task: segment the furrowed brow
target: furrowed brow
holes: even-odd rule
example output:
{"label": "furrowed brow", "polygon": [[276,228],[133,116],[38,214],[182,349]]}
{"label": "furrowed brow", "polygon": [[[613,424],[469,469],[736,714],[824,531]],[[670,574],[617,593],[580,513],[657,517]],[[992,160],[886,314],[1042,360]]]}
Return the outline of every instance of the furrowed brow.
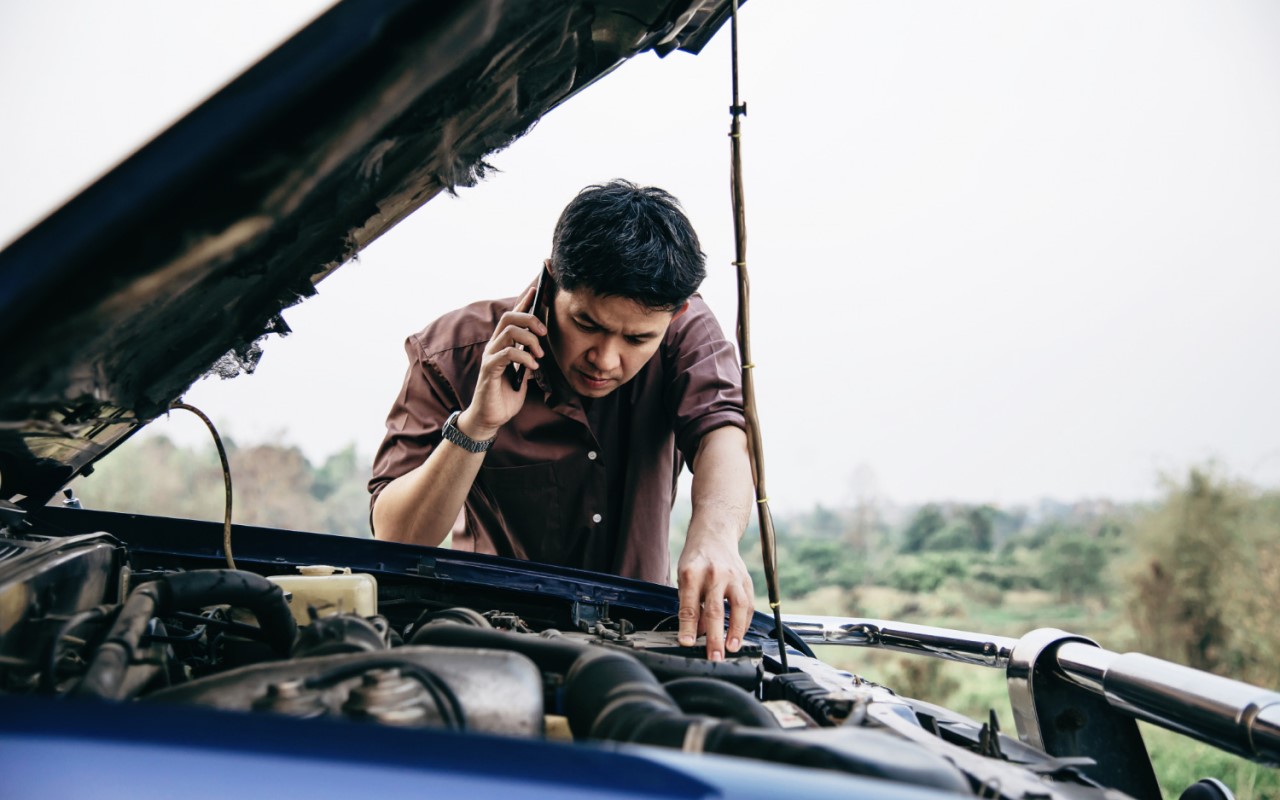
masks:
{"label": "furrowed brow", "polygon": [[580,311],[573,315],[576,320],[581,324],[590,327],[595,328],[602,332],[610,334],[616,332],[596,320],[586,312]]}
{"label": "furrowed brow", "polygon": [[629,339],[640,341],[648,341],[656,338],[658,334],[651,331],[632,333],[621,333],[603,324],[596,320],[588,313],[584,311],[578,311],[571,316],[581,325],[594,328],[603,333],[610,335],[621,335]]}

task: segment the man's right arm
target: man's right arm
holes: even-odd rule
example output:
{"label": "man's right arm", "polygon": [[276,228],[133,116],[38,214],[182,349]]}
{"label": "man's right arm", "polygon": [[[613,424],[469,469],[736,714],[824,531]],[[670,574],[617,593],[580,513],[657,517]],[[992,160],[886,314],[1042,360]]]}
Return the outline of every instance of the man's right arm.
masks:
{"label": "man's right arm", "polygon": [[[430,546],[438,545],[449,533],[483,461],[485,453],[474,453],[443,439],[431,452],[423,463],[386,484],[375,499],[372,514],[373,532],[376,538]],[[504,313],[485,348],[471,403],[455,420],[456,428],[475,441],[491,439],[521,408],[527,393],[529,380],[521,381],[517,390],[503,376],[511,363],[520,363],[527,373],[537,369],[544,353],[538,337],[547,335],[545,325],[528,311],[534,293],[531,287],[513,310]]]}
{"label": "man's right arm", "polygon": [[[438,546],[449,533],[485,457],[485,453],[473,453],[446,440],[438,445],[421,465],[388,483],[377,496],[373,510],[373,528],[377,538],[428,546]],[[481,431],[469,417],[470,408],[454,421],[460,431],[477,441],[492,438],[496,432]]]}

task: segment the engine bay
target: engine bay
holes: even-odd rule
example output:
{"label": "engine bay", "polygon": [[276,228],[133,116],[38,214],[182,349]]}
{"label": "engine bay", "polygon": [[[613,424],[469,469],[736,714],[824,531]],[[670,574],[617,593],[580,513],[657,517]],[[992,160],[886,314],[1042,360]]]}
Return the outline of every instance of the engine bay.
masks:
{"label": "engine bay", "polygon": [[[488,583],[431,557],[418,557],[416,575],[396,574],[390,562],[375,574],[275,559],[244,559],[242,569],[217,568],[212,551],[200,556],[177,546],[163,551],[144,534],[133,544],[128,533],[54,531],[83,512],[61,510],[42,521],[12,514],[0,538],[0,651],[4,694],[41,695],[67,700],[201,707],[232,713],[340,720],[356,725],[415,728],[613,747],[641,745],[736,757],[882,779],[944,792],[991,797],[1118,797],[1082,774],[1078,760],[1053,758],[1000,732],[994,716],[983,724],[829,666],[798,640],[790,644],[785,672],[775,643],[755,623],[741,651],[720,662],[706,660],[704,647],[677,644],[674,589],[633,605],[625,590],[568,596],[552,576],[528,566],[524,582]],[[374,609],[342,593],[351,584],[376,584]],[[144,531],[143,518],[114,515],[120,524]],[[372,554],[384,543],[350,542]],[[335,537],[289,534],[327,543]]]}

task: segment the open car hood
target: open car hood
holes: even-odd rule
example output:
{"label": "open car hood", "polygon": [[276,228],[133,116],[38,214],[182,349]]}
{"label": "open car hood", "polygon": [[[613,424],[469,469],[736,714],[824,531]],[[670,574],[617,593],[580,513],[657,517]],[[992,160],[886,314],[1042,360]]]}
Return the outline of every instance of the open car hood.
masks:
{"label": "open car hood", "polygon": [[42,505],[65,483],[151,419],[212,369],[227,375],[253,369],[264,334],[287,332],[280,311],[315,293],[315,284],[440,191],[471,185],[485,173],[484,155],[506,146],[562,101],[639,52],[699,51],[729,16],[730,0],[625,0],[605,5],[576,0],[535,4],[519,0],[385,0],[375,3],[341,2],[0,253],[0,498]]}

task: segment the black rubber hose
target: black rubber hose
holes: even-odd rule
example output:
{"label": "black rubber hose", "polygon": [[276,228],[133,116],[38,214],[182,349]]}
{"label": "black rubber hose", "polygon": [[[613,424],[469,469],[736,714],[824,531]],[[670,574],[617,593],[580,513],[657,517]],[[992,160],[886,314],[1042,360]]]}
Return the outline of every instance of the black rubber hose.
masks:
{"label": "black rubber hose", "polygon": [[565,675],[565,711],[575,738],[589,738],[688,749],[691,745],[702,751],[886,778],[956,791],[968,791],[968,781],[952,764],[914,744],[868,730],[824,731],[825,740],[777,730],[742,728],[735,722],[685,715],[650,671],[626,651],[572,641],[561,637],[548,638],[445,624],[424,627],[420,644],[506,649],[525,654],[545,672]]}
{"label": "black rubber hose", "polygon": [[[437,624],[423,627],[413,638],[414,644],[422,644],[510,650],[529,657],[543,672],[565,676],[565,712],[576,738],[601,738],[630,741],[625,733],[655,714],[672,717],[680,715],[679,708],[648,669],[626,652],[575,641],[559,636],[544,637],[452,624]],[[679,747],[684,732],[682,728],[662,738],[676,737],[674,743],[663,741],[668,746]]]}
{"label": "black rubber hose", "polygon": [[491,628],[486,629],[467,625],[442,623],[425,625],[411,637],[411,644],[479,648],[503,649],[520,653],[530,658],[543,672],[561,675],[567,674],[576,660],[587,653],[601,649],[560,637],[549,638],[525,634],[510,633]]}
{"label": "black rubber hose", "polygon": [[[545,637],[508,633],[459,625],[439,624],[421,628],[413,643],[466,647],[509,649],[529,657],[542,671],[565,676],[565,714],[575,737],[634,742],[681,748],[689,726],[695,722],[718,724],[713,720],[699,720],[685,716],[676,702],[649,669],[628,652],[599,645],[592,645],[558,636]],[[754,699],[740,689],[724,683],[726,689],[740,693],[749,701]]]}
{"label": "black rubber hose", "polygon": [[[677,704],[648,670],[627,652],[594,648],[574,662],[565,679],[565,712],[576,739],[582,737],[618,741],[634,741],[680,748],[689,720],[676,720],[683,716]],[[673,726],[664,725],[659,720],[675,720],[681,723]]]}
{"label": "black rubber hose", "polygon": [[168,575],[136,587],[130,594],[105,640],[96,652],[84,677],[74,690],[74,694],[116,701],[125,699],[142,685],[136,676],[130,677],[130,668],[154,670],[154,665],[133,668],[133,663],[150,619],[183,610],[225,603],[251,610],[274,650],[281,656],[289,655],[296,632],[296,626],[281,587],[258,575],[236,570],[201,570]]}
{"label": "black rubber hose", "polygon": [[663,683],[682,678],[703,678],[727,682],[753,693],[762,681],[760,668],[746,660],[718,662],[649,650],[629,651]]}
{"label": "black rubber hose", "polygon": [[[535,636],[450,624],[436,624],[423,627],[413,637],[413,644],[479,648],[508,649],[529,657],[543,672],[565,676],[565,713],[575,737],[639,742],[681,748],[686,728],[694,721],[685,717],[679,706],[649,669],[630,652],[599,645],[593,645],[559,636]],[[740,690],[726,684],[726,688],[746,694]]]}
{"label": "black rubber hose", "polygon": [[237,570],[218,569],[193,571],[168,575],[161,579],[170,589],[170,605],[159,610],[161,616],[177,611],[221,604],[228,604],[249,610],[253,613],[263,634],[276,654],[282,657],[289,656],[297,631],[297,625],[281,587],[258,574]]}
{"label": "black rubber hose", "polygon": [[419,632],[428,625],[435,623],[453,622],[488,629],[494,628],[491,622],[478,612],[472,609],[463,607],[454,607],[441,610],[428,610],[419,615],[411,627],[412,634],[410,640],[411,644],[416,643],[413,638]]}
{"label": "black rubber hose", "polygon": [[[489,628],[475,635],[469,632],[477,629],[470,626],[445,624],[451,620],[444,618],[424,625],[412,634],[410,644],[435,644],[470,647],[500,647],[515,650],[528,656],[545,671],[564,675],[581,654],[592,652],[620,652],[639,661],[661,682],[689,677],[709,678],[728,682],[751,692],[760,684],[760,671],[750,662],[716,662],[644,650],[632,651],[605,645],[594,645],[570,639],[552,631],[539,636],[523,635],[515,636]],[[497,632],[500,638],[491,637],[491,632]]]}
{"label": "black rubber hose", "polygon": [[122,700],[127,698],[126,677],[148,623],[168,597],[168,589],[160,580],[140,585],[132,591],[103,642],[96,651],[84,676],[74,689],[73,694],[109,700]]}
{"label": "black rubber hose", "polygon": [[731,684],[708,678],[681,678],[663,683],[663,687],[685,714],[704,715],[732,720],[749,727],[769,729],[777,729],[781,727],[775,716],[751,693]]}

